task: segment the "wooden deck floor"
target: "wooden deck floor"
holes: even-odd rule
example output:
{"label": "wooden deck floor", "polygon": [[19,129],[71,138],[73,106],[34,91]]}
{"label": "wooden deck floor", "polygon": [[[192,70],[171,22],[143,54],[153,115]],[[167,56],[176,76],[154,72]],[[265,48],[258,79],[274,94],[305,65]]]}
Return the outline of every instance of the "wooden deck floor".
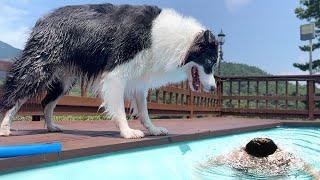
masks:
{"label": "wooden deck floor", "polygon": [[[61,121],[56,123],[66,128],[63,133],[48,133],[44,127],[44,122],[13,122],[13,136],[7,137],[0,137],[0,145],[10,145],[34,143],[45,143],[58,141],[62,143],[63,151],[59,154],[40,155],[34,156],[0,159],[0,170],[6,170],[33,165],[41,163],[57,161],[73,158],[104,153],[109,152],[141,147],[164,144],[182,141],[202,138],[210,136],[227,134],[245,131],[261,129],[274,127],[283,124],[282,120],[260,119],[252,119],[229,117],[209,117],[211,118],[188,119],[153,120],[157,126],[162,126],[168,129],[170,134],[167,136],[147,136],[141,139],[124,139],[119,136],[119,133],[112,122],[108,121]],[[129,122],[132,128],[140,129],[147,133],[138,120],[134,120]]]}
{"label": "wooden deck floor", "polygon": [[[11,145],[27,143],[42,143],[58,141],[62,142],[63,150],[67,150],[90,147],[130,142],[143,141],[149,139],[158,139],[163,137],[146,136],[145,138],[139,139],[122,139],[118,131],[112,122],[108,121],[61,121],[56,123],[64,127],[65,131],[61,133],[48,133],[45,128],[43,121],[38,122],[32,121],[34,122],[13,122],[13,136],[7,137],[0,137],[0,145]],[[154,120],[154,123],[159,126],[165,127],[169,130],[170,136],[192,134],[217,131],[240,128],[242,130],[243,128],[269,125],[273,125],[280,122],[276,120],[261,120],[251,119],[229,118],[212,118],[190,119]],[[147,133],[138,120],[130,121],[130,127],[142,130]]]}

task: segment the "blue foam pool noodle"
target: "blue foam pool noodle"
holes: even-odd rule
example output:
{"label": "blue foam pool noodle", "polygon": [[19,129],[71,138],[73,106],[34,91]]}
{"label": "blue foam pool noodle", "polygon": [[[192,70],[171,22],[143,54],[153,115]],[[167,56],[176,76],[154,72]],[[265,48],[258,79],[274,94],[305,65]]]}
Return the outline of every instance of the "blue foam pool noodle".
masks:
{"label": "blue foam pool noodle", "polygon": [[4,158],[20,156],[34,155],[41,154],[53,153],[57,153],[61,152],[62,147],[61,143],[45,143],[43,144],[24,144],[20,145],[4,146],[0,146],[0,158]]}

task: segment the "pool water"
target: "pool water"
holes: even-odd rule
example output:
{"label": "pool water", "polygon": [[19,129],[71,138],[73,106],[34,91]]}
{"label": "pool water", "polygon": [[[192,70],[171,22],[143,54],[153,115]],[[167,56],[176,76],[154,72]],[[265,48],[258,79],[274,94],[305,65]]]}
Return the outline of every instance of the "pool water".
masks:
{"label": "pool water", "polygon": [[53,163],[39,167],[11,173],[0,175],[0,180],[35,180],[39,179],[50,180],[72,180],[105,179],[129,179],[133,180],[138,179],[176,179],[245,179],[312,179],[309,175],[303,171],[295,170],[285,175],[270,177],[262,177],[261,175],[249,174],[224,166],[212,167],[208,169],[198,168],[198,165],[207,161],[208,159],[239,148],[255,137],[267,137],[273,139],[278,146],[283,149],[294,154],[315,169],[320,171],[320,128],[293,128],[280,127],[267,130],[217,137],[201,140],[178,143],[170,145],[152,147],[106,154],[87,158],[81,158],[58,163]]}

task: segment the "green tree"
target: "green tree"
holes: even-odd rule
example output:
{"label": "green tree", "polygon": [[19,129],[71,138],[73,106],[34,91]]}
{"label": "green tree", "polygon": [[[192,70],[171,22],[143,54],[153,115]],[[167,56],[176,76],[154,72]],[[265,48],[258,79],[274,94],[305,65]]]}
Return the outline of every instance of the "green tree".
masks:
{"label": "green tree", "polygon": [[[295,9],[295,13],[298,18],[302,20],[306,20],[309,22],[314,22],[316,27],[316,33],[319,34],[320,32],[320,0],[300,0],[300,6]],[[294,63],[293,66],[303,71],[308,71],[309,69],[309,64],[308,62],[306,63]],[[313,71],[315,72],[319,72],[320,70],[320,59],[316,59],[318,60],[313,60],[312,67]],[[313,49],[313,51],[320,48],[320,36],[318,36],[315,43],[313,43],[312,51]],[[309,45],[302,45],[304,46],[299,46],[300,50],[306,52],[310,50],[310,49]]]}

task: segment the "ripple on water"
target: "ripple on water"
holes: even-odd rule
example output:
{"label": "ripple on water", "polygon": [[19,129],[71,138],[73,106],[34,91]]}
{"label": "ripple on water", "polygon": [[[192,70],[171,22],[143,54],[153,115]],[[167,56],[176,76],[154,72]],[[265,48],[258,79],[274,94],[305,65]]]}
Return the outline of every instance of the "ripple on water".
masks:
{"label": "ripple on water", "polygon": [[258,180],[277,179],[281,180],[286,179],[304,179],[308,180],[313,178],[305,172],[304,171],[296,170],[289,171],[288,173],[284,174],[271,174],[260,172],[253,172],[240,170],[236,169],[226,166],[218,166],[216,167],[198,167],[196,170],[197,175],[201,177],[201,179],[219,179],[223,180],[232,179],[239,179]]}
{"label": "ripple on water", "polygon": [[[255,137],[266,136],[274,140],[279,147],[285,151],[292,153],[294,157],[301,159],[302,161],[318,171],[320,171],[320,128],[277,128],[270,131],[249,133],[242,138],[242,141]],[[293,165],[287,167],[283,169],[276,169],[279,167],[272,167],[271,168],[272,164],[262,164],[261,168],[249,169],[243,169],[239,168],[235,165],[229,164],[224,165],[204,166],[196,166],[195,171],[198,177],[202,179],[263,179],[312,179],[312,176],[297,166]],[[237,136],[230,136],[229,142],[232,141],[236,141],[235,139],[239,140],[242,135]]]}

